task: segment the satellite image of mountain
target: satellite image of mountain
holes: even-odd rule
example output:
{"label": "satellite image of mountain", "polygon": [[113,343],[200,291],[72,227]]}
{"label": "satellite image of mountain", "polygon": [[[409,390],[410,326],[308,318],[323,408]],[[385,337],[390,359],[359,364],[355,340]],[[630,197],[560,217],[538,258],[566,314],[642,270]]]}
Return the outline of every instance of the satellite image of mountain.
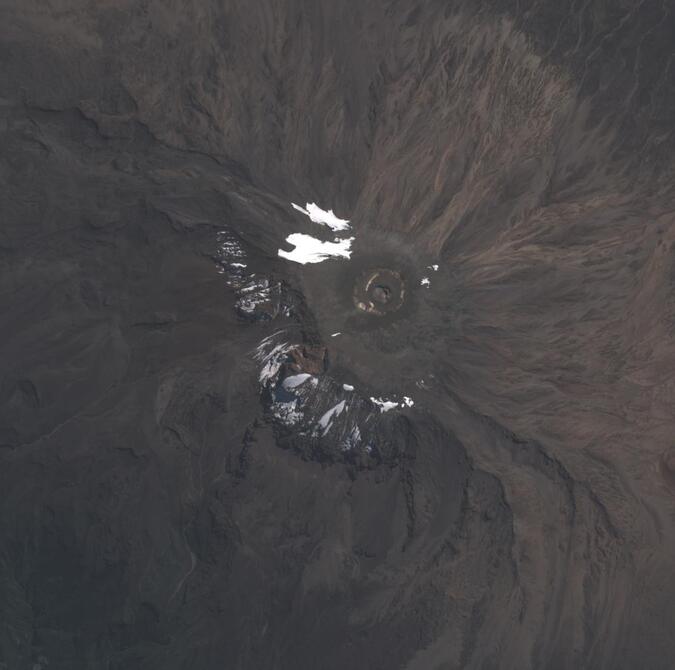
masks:
{"label": "satellite image of mountain", "polygon": [[0,0],[0,670],[673,670],[675,666],[675,0]]}

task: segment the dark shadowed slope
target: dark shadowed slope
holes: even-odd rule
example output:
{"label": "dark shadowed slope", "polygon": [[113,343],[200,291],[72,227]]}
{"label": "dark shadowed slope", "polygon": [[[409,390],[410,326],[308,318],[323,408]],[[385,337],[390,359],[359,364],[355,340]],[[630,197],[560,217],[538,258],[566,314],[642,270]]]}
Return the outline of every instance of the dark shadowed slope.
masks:
{"label": "dark shadowed slope", "polygon": [[[339,2],[328,0],[2,1],[0,14],[0,667],[8,670],[301,669],[670,669],[674,658],[675,365],[674,6],[668,2]],[[303,266],[278,255],[292,233],[353,242],[351,256]],[[315,202],[350,222],[348,231],[330,231],[290,205]]]}

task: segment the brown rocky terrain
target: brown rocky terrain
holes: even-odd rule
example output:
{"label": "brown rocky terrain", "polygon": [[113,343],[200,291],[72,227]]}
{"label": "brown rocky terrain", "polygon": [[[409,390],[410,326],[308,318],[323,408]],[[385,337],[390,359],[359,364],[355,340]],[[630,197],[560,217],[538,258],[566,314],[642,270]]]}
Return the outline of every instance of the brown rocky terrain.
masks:
{"label": "brown rocky terrain", "polygon": [[[675,465],[675,5],[671,2],[490,0],[445,2],[290,0],[0,0],[0,667],[4,670],[221,670],[671,669],[674,665]],[[278,255],[290,234],[336,237],[290,205],[315,202],[351,223],[352,256],[303,266]],[[354,296],[386,303],[394,294],[396,309],[359,310]],[[377,273],[382,286],[361,285]]]}

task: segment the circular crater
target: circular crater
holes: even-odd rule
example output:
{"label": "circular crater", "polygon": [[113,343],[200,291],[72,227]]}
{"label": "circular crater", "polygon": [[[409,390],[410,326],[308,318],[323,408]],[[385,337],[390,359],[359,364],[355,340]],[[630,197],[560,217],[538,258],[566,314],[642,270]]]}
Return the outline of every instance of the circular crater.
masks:
{"label": "circular crater", "polygon": [[355,281],[353,291],[353,301],[356,308],[362,312],[376,316],[383,316],[398,311],[404,303],[405,297],[405,283],[399,272],[384,268],[374,268],[361,273]]}
{"label": "circular crater", "polygon": [[418,252],[410,239],[401,237],[392,232],[382,233],[366,229],[357,234],[351,258],[337,262],[329,262],[303,267],[299,277],[307,311],[312,316],[311,323],[322,341],[330,347],[333,364],[339,363],[348,369],[357,370],[364,381],[372,372],[373,378],[381,374],[391,355],[403,351],[413,351],[417,345],[420,330],[428,330],[434,314],[427,315],[425,299],[429,293],[419,286],[421,277],[430,260],[423,253]]}

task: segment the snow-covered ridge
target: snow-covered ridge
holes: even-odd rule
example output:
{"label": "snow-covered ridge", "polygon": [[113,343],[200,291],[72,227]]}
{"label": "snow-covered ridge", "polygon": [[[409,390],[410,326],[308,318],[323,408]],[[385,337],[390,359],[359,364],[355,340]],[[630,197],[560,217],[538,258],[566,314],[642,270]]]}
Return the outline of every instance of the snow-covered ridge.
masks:
{"label": "snow-covered ridge", "polygon": [[218,244],[217,255],[218,271],[226,276],[226,283],[237,292],[237,299],[234,307],[241,315],[262,320],[269,320],[281,313],[288,315],[289,309],[281,304],[281,284],[259,276],[249,271],[246,254],[241,245],[234,235],[226,230],[218,232],[217,239]]}
{"label": "snow-covered ridge", "polygon": [[[283,331],[278,331],[261,341],[254,354],[254,358],[260,363],[259,378],[260,388],[268,402],[267,409],[277,422],[296,431],[298,435],[309,436],[320,440],[332,431],[332,437],[344,450],[353,449],[359,447],[360,432],[356,417],[347,416],[348,400],[336,398],[335,393],[339,387],[330,377],[298,371],[298,351],[304,349],[303,345],[288,342]],[[326,401],[333,403],[326,410]],[[339,426],[335,422],[341,418]]]}
{"label": "snow-covered ridge", "polygon": [[372,454],[375,446],[373,429],[382,413],[412,407],[415,403],[409,396],[373,397],[358,393],[354,385],[335,379],[318,364],[325,347],[294,342],[287,330],[280,330],[261,340],[252,357],[260,364],[258,375],[262,399],[267,413],[279,427],[284,427],[288,434],[311,441],[315,448],[349,452],[354,450]]}

